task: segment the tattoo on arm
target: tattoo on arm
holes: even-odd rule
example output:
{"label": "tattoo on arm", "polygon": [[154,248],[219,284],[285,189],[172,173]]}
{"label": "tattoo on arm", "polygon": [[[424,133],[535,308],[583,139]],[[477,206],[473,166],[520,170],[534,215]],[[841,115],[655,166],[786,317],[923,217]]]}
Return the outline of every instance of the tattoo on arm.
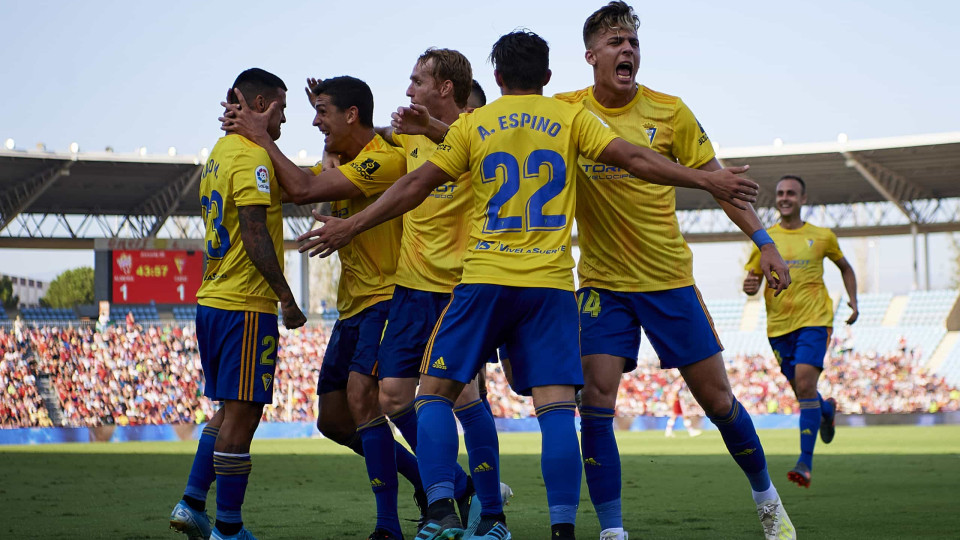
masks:
{"label": "tattoo on arm", "polygon": [[282,302],[292,297],[292,293],[287,283],[275,251],[272,239],[266,225],[266,206],[243,206],[238,208],[241,238],[246,254]]}

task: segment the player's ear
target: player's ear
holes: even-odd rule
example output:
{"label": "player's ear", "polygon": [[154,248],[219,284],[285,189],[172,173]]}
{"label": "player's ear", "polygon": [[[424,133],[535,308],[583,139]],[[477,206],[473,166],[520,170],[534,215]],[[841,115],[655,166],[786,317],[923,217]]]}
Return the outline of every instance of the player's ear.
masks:
{"label": "player's ear", "polygon": [[596,56],[592,50],[588,49],[585,52],[584,56],[587,63],[592,66],[596,66],[597,60]]}
{"label": "player's ear", "polygon": [[446,80],[440,85],[439,90],[441,96],[445,97],[453,93],[453,82],[449,80]]}
{"label": "player's ear", "polygon": [[267,110],[268,104],[266,100],[263,95],[257,95],[255,102],[255,107],[258,112],[263,112]]}
{"label": "player's ear", "polygon": [[358,121],[358,108],[355,106],[350,106],[345,112],[346,119],[349,124],[352,124]]}
{"label": "player's ear", "polygon": [[498,70],[494,70],[494,75],[495,81],[498,87],[503,88],[504,85],[503,82],[502,76]]}

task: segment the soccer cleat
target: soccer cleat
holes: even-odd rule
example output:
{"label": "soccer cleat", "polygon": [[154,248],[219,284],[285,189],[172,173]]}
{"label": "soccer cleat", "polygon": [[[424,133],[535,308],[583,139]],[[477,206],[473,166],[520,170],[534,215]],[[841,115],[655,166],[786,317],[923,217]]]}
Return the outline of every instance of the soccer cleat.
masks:
{"label": "soccer cleat", "polygon": [[466,489],[463,495],[455,501],[461,520],[461,527],[465,529],[468,525],[472,511],[475,507],[479,508],[480,504],[476,499],[476,491],[471,477],[467,475],[467,482]]}
{"label": "soccer cleat", "polygon": [[209,540],[257,540],[255,536],[244,527],[236,535],[225,535],[221,533],[214,527]]}
{"label": "soccer cleat", "polygon": [[464,534],[464,540],[511,540],[512,536],[501,516],[483,516],[470,528]]}
{"label": "soccer cleat", "polygon": [[788,479],[793,482],[802,487],[809,488],[811,481],[811,472],[808,466],[802,462],[798,462],[796,466],[790,471],[787,474]]}
{"label": "soccer cleat", "polygon": [[765,501],[757,505],[757,510],[764,533],[765,540],[796,540],[797,536],[796,531],[785,510],[780,498],[778,497],[774,500]]}
{"label": "soccer cleat", "polygon": [[621,528],[617,529],[608,529],[601,531],[600,536],[600,540],[628,540],[628,533]]}
{"label": "soccer cleat", "polygon": [[833,398],[827,398],[826,402],[830,403],[832,407],[832,414],[828,416],[822,416],[819,433],[823,443],[827,444],[831,443],[835,435],[835,420],[837,412],[837,401]]}
{"label": "soccer cleat", "polygon": [[503,482],[500,482],[500,488],[501,498],[503,506],[509,505],[509,499],[513,497],[514,493],[510,486]]}
{"label": "soccer cleat", "polygon": [[368,538],[367,540],[403,540],[403,537],[397,537],[392,533],[388,531],[381,529],[376,529]]}
{"label": "soccer cleat", "polygon": [[418,531],[423,528],[427,521],[427,511],[429,504],[425,491],[419,490],[414,492],[415,503],[421,513],[417,522],[417,529]]}
{"label": "soccer cleat", "polygon": [[464,531],[461,525],[460,518],[454,513],[448,515],[441,520],[430,519],[426,523],[420,530],[414,540],[462,540],[464,537]]}
{"label": "soccer cleat", "polygon": [[170,528],[187,535],[189,540],[206,540],[210,539],[212,527],[209,518],[205,512],[195,510],[188,505],[185,501],[180,500],[173,510],[170,517]]}

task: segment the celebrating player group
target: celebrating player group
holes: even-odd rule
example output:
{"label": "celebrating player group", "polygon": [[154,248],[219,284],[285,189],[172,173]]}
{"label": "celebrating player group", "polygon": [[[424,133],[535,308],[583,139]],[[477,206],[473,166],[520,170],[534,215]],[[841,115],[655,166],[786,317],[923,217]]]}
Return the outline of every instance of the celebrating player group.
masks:
{"label": "celebrating player group", "polygon": [[[691,252],[681,234],[674,207],[676,186],[709,191],[727,215],[756,245],[743,291],[754,295],[766,279],[771,343],[801,403],[801,458],[787,478],[809,487],[817,429],[826,443],[832,439],[835,403],[815,391],[833,318],[822,285],[822,257],[828,257],[840,266],[856,320],[856,281],[832,234],[799,220],[805,189],[799,177],[785,176],[776,189],[782,223],[766,232],[753,208],[759,186],[743,174],[748,167],[722,167],[702,126],[681,99],[637,84],[639,20],[629,5],[614,0],[589,16],[583,27],[585,58],[593,73],[593,86],[548,97],[542,94],[551,77],[548,43],[531,31],[515,31],[498,38],[490,55],[501,97],[488,103],[466,57],[455,50],[431,47],[412,63],[407,105],[398,109],[389,128],[373,126],[373,96],[366,82],[351,76],[307,80],[306,92],[324,140],[325,160],[311,169],[300,169],[277,148],[286,100],[285,83],[257,67],[241,73],[228,93],[221,127],[226,131],[211,153],[200,184],[208,263],[198,297],[197,331],[206,382],[204,395],[221,402],[219,413],[204,428],[184,493],[170,517],[170,526],[193,539],[254,539],[243,523],[241,509],[251,468],[250,445],[265,403],[271,403],[277,344],[277,302],[287,329],[305,323],[282,273],[281,203],[330,203],[328,212],[313,212],[321,227],[300,236],[301,250],[323,257],[339,252],[338,320],[329,339],[318,381],[320,433],[363,457],[376,503],[376,523],[369,540],[404,539],[397,508],[400,475],[412,484],[421,515],[415,539],[512,539],[503,503],[513,492],[500,481],[499,443],[483,380],[485,364],[502,360],[514,392],[532,397],[542,435],[541,463],[552,539],[573,539],[583,473],[599,523],[601,540],[627,540],[621,505],[621,467],[613,425],[620,377],[636,368],[642,327],[665,368],[678,368],[687,387],[718,430],[735,464],[745,473],[766,539],[789,539],[798,536],[769,475],[762,445],[749,415],[733,394],[727,378],[720,341],[693,278]],[[820,272],[802,271],[805,289],[790,288],[793,261],[812,259]],[[578,224],[580,290],[574,290],[571,232]],[[463,428],[469,468],[458,466],[457,418]],[[210,521],[204,503],[216,480],[216,521]],[[396,440],[388,421],[397,427],[407,446]],[[580,412],[580,440],[574,418]]]}

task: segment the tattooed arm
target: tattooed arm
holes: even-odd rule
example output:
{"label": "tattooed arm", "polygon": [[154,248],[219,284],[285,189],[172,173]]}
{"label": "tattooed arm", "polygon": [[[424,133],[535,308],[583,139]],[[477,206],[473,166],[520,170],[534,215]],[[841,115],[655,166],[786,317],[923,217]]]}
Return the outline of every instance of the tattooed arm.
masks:
{"label": "tattooed arm", "polygon": [[284,325],[288,328],[296,328],[303,325],[307,320],[297,305],[294,297],[287,283],[274,249],[274,244],[266,225],[266,206],[258,205],[238,207],[240,230],[241,238],[246,254],[280,300]]}

